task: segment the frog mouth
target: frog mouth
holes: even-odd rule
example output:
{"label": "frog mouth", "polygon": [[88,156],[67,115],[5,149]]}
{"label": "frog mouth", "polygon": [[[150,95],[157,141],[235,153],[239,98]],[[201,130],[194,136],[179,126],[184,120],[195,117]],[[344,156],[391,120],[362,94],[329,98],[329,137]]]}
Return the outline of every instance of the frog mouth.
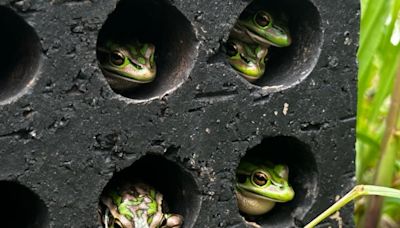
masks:
{"label": "frog mouth", "polygon": [[240,35],[252,39],[250,40],[256,43],[261,43],[266,45],[267,46],[271,45],[275,46],[277,45],[268,40],[262,37],[257,35],[239,22],[234,26],[233,31],[237,34],[242,34]]}
{"label": "frog mouth", "polygon": [[277,202],[283,203],[287,201],[281,200],[276,199],[261,195],[256,192],[251,190],[251,189],[240,187],[242,186],[237,185],[236,187],[236,191],[237,191],[241,194],[247,197],[260,199],[261,200]]}
{"label": "frog mouth", "polygon": [[247,80],[251,82],[255,81],[261,77],[259,76],[251,76],[239,71],[237,72]]}
{"label": "frog mouth", "polygon": [[[244,25],[241,24],[241,22],[238,22],[234,27],[233,29],[234,33],[239,34],[241,34],[241,36],[246,37],[252,41],[253,42],[263,44],[266,46],[286,47],[288,45],[279,45],[269,40],[254,33],[254,31],[253,31]],[[277,28],[273,27],[269,28],[272,29],[276,31],[280,31]],[[291,43],[291,41],[288,42]]]}
{"label": "frog mouth", "polygon": [[113,71],[111,71],[103,67],[100,67],[103,72],[107,77],[111,77],[116,79],[123,80],[139,84],[144,84],[152,82],[154,79],[154,77],[148,80],[138,80],[131,77],[126,76],[121,74],[119,74]]}

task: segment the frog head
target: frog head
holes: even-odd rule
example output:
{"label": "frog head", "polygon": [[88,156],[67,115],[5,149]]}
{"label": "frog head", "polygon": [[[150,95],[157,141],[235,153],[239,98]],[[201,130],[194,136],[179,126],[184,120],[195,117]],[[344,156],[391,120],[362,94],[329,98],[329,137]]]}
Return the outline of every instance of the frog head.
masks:
{"label": "frog head", "polygon": [[123,45],[108,40],[104,45],[98,47],[97,49],[101,68],[106,78],[110,83],[113,88],[117,88],[124,87],[124,84],[140,84],[152,82],[156,75],[156,65],[154,60],[155,46],[150,43],[143,43],[136,41]]}
{"label": "frog head", "polygon": [[273,208],[276,202],[283,203],[292,200],[294,197],[294,192],[288,181],[288,173],[289,171],[287,166],[279,164],[275,165],[268,162],[259,163],[261,162],[242,161],[241,162],[236,173],[237,176],[236,193],[239,209],[244,213],[251,215],[258,215],[266,213]]}
{"label": "frog head", "polygon": [[246,79],[250,82],[259,79],[263,75],[265,70],[265,66],[266,56],[268,52],[268,48],[261,46],[257,44],[251,44],[245,43],[239,40],[233,39],[229,39],[225,46],[226,52],[228,56],[228,61],[230,65]]}
{"label": "frog head", "polygon": [[248,43],[257,43],[264,46],[268,46],[285,47],[291,45],[291,37],[286,25],[284,25],[283,21],[276,20],[271,14],[265,11],[261,10],[255,13],[245,17],[246,18],[240,18],[235,25],[231,33],[231,37],[241,40]]}

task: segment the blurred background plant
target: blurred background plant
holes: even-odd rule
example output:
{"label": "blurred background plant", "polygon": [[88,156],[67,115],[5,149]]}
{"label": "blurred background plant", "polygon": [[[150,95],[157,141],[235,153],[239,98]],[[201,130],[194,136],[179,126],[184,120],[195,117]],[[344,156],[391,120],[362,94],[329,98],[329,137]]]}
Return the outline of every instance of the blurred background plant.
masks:
{"label": "blurred background plant", "polygon": [[[360,44],[358,54],[359,67],[358,80],[358,94],[356,158],[356,176],[358,184],[373,184],[400,189],[400,120],[399,116],[400,102],[400,73],[399,69],[400,53],[400,0],[361,0],[361,13]],[[369,197],[358,200],[355,205],[355,220],[358,227],[400,227],[400,200],[389,198],[383,200],[378,197]]]}

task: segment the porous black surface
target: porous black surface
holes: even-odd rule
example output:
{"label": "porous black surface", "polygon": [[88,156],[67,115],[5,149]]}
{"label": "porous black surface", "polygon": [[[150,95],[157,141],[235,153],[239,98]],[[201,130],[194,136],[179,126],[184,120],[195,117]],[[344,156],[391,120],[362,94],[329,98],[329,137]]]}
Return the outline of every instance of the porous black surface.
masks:
{"label": "porous black surface", "polygon": [[[301,227],[334,202],[337,195],[342,195],[354,185],[354,133],[356,109],[356,52],[358,40],[359,3],[355,0],[326,1],[322,0],[282,1],[270,1],[288,15],[294,42],[290,48],[274,51],[276,58],[269,60],[265,80],[252,85],[240,77],[224,60],[221,48],[236,20],[251,1],[241,0],[183,0],[123,1],[132,12],[148,18],[129,20],[124,25],[129,31],[145,27],[147,34],[160,43],[164,52],[157,63],[168,80],[162,79],[149,90],[153,95],[123,96],[115,93],[109,86],[98,66],[96,48],[99,33],[117,4],[118,0],[0,0],[1,43],[0,62],[0,188],[1,198],[21,195],[21,203],[33,204],[24,211],[10,200],[2,200],[2,210],[10,209],[33,222],[24,227],[100,227],[97,213],[99,196],[112,177],[131,172],[151,182],[164,192],[171,209],[184,215],[186,227],[246,227],[238,210],[234,193],[235,172],[240,160],[247,153],[260,153],[272,160],[288,163],[290,180],[296,192],[295,200],[287,204],[278,205],[272,212],[258,218],[258,223],[266,227]],[[351,208],[347,207],[338,215],[325,221],[323,225],[352,227]],[[153,12],[145,12],[144,2],[160,6]],[[105,31],[114,30],[110,21],[105,27]],[[0,218],[4,222],[10,213],[1,213]],[[161,35],[153,29],[163,28]]]}

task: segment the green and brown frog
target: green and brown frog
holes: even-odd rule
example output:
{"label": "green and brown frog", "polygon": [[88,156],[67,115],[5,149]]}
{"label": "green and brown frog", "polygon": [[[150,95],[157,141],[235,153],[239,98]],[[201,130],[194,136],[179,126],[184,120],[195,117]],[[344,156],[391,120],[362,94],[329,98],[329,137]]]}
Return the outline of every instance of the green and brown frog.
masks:
{"label": "green and brown frog", "polygon": [[276,20],[270,13],[260,10],[254,13],[245,13],[246,16],[240,18],[235,25],[226,44],[226,52],[228,56],[228,61],[232,67],[250,82],[257,80],[264,74],[265,70],[266,55],[270,46],[281,47],[288,47],[291,43],[291,37],[284,20]]}
{"label": "green and brown frog", "polygon": [[155,78],[156,74],[155,51],[155,46],[150,43],[143,43],[136,40],[129,43],[124,43],[114,42],[110,40],[102,44],[97,47],[98,58],[100,63],[100,67],[111,87],[115,90],[123,92],[131,90],[141,84],[151,83]]}
{"label": "green and brown frog", "polygon": [[163,202],[163,195],[151,186],[147,184],[139,182],[140,183],[126,183],[123,185],[105,193],[101,196],[100,207],[99,211],[102,224],[104,228],[180,228],[183,223],[183,219],[182,215],[166,213],[167,207],[165,202]]}
{"label": "green and brown frog", "polygon": [[288,182],[288,177],[289,171],[288,166],[280,164],[273,164],[269,161],[264,162],[254,159],[250,160],[242,160],[236,172],[237,179],[236,188],[236,194],[239,210],[245,214],[255,216],[264,214],[270,211],[274,207],[276,203],[282,203],[287,202],[293,199],[295,194],[293,189]]}
{"label": "green and brown frog", "polygon": [[244,43],[243,41],[234,39],[229,39],[225,46],[226,52],[230,65],[246,79],[251,82],[256,80],[264,74],[265,68],[266,57],[268,53],[268,48],[257,44],[252,44]]}

